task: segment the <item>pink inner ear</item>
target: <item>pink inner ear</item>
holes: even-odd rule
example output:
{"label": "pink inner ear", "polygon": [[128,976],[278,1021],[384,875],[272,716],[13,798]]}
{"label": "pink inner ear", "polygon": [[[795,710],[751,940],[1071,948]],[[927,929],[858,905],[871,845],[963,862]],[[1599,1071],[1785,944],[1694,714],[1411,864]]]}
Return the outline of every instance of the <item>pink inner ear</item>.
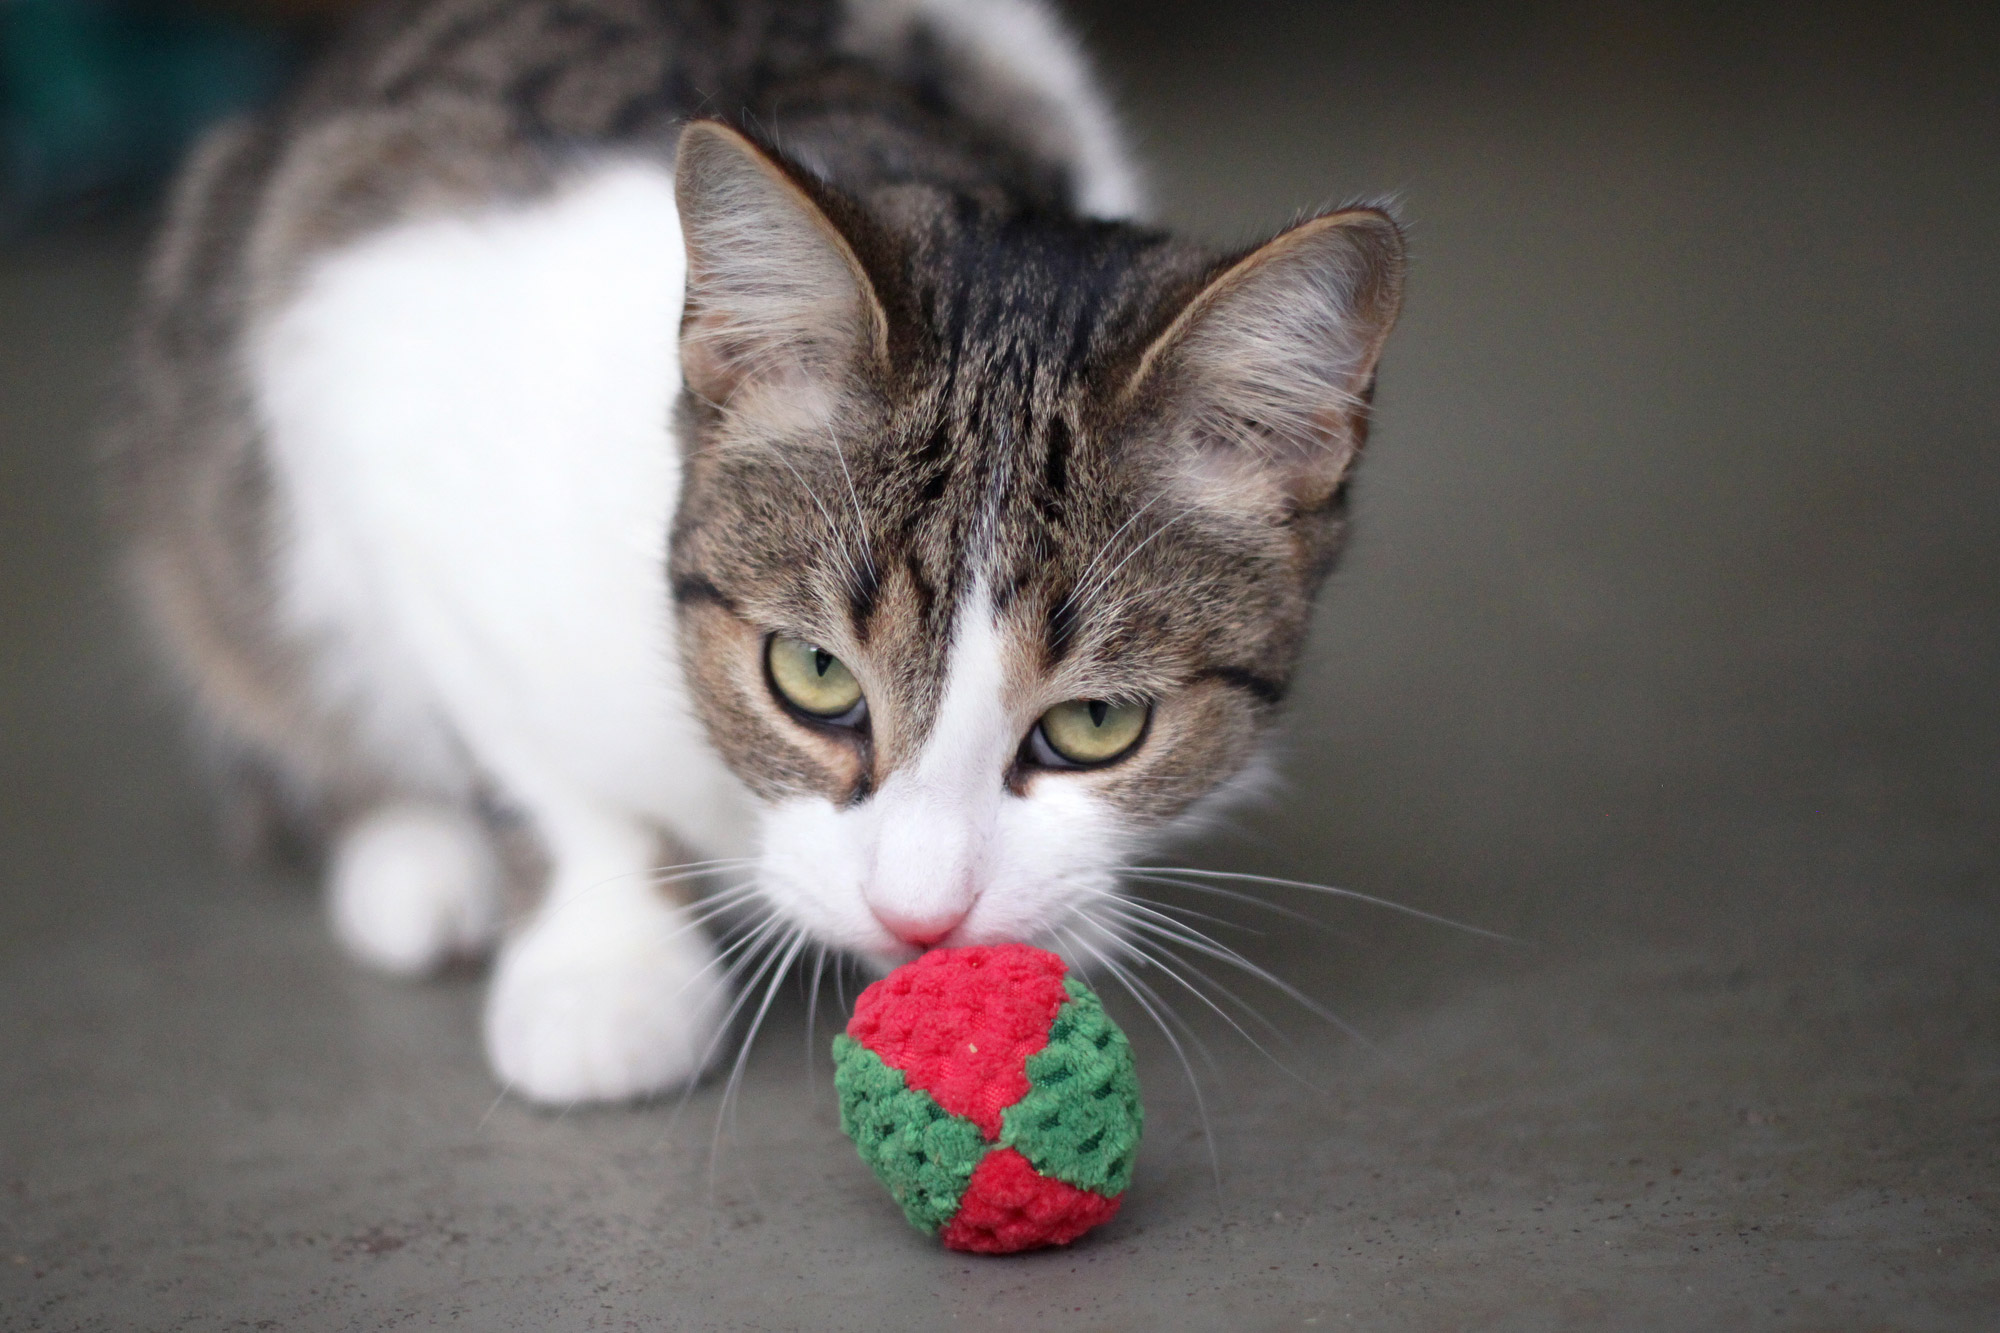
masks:
{"label": "pink inner ear", "polygon": [[1030,1091],[1024,1063],[1046,1045],[1050,1027],[1068,996],[1063,984],[1067,966],[1053,953],[1019,944],[932,950],[867,988],[858,999],[846,1033],[903,1073],[908,1085],[931,1095],[947,1112],[972,1120],[990,1141],[999,1138],[1003,1112]]}
{"label": "pink inner ear", "polygon": [[1200,503],[1248,513],[1313,509],[1324,503],[1343,480],[1358,453],[1358,444],[1365,434],[1366,408],[1329,407],[1310,416],[1310,428],[1303,436],[1282,437],[1247,426],[1235,432],[1213,430],[1201,432],[1183,460],[1185,482]]}

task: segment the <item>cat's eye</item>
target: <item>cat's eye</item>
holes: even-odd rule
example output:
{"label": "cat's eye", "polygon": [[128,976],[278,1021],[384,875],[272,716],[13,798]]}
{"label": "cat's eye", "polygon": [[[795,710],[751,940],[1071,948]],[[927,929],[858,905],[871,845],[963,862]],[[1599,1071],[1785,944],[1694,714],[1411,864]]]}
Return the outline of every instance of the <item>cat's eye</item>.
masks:
{"label": "cat's eye", "polygon": [[1057,705],[1043,714],[1030,737],[1030,748],[1036,760],[1049,767],[1086,767],[1106,764],[1125,755],[1137,745],[1145,732],[1150,711],[1146,705],[1090,700],[1074,700]]}
{"label": "cat's eye", "polygon": [[865,711],[861,686],[847,666],[823,648],[793,636],[775,633],[769,640],[766,652],[767,672],[773,689],[787,704],[816,720],[843,725],[857,725]]}

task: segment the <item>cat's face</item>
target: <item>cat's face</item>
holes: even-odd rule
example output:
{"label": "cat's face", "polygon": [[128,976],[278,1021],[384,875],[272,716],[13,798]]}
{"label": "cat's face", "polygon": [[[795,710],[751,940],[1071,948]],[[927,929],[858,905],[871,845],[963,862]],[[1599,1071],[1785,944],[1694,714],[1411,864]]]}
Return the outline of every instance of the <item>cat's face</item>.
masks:
{"label": "cat's face", "polygon": [[691,276],[683,336],[685,473],[671,561],[685,669],[713,743],[765,804],[760,879],[769,901],[828,944],[894,962],[928,945],[1027,940],[1059,946],[1146,844],[1252,765],[1297,657],[1314,591],[1338,547],[1343,480],[1365,430],[1365,397],[1399,292],[1401,244],[1386,217],[1364,210],[1309,222],[1245,257],[1225,262],[1132,228],[1032,219],[916,191],[891,192],[862,209],[830,195],[730,132],[698,125],[683,140],[679,181]]}

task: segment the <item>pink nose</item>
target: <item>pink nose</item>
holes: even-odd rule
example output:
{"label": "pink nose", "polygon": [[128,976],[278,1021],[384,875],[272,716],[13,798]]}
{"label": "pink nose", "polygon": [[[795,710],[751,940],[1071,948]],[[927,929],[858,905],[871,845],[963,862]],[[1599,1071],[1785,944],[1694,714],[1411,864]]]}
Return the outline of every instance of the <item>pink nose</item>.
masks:
{"label": "pink nose", "polygon": [[927,948],[937,944],[951,934],[964,921],[967,910],[950,910],[945,913],[921,918],[911,918],[877,907],[870,908],[880,924],[899,940],[914,947]]}

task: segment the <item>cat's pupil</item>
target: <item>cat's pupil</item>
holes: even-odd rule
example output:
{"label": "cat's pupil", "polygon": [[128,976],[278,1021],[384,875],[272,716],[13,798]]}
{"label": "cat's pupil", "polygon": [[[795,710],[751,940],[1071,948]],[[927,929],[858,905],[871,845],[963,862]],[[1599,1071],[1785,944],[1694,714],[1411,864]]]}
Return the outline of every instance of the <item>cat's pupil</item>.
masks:
{"label": "cat's pupil", "polygon": [[1101,728],[1104,724],[1110,706],[1106,702],[1093,700],[1088,703],[1088,709],[1093,727]]}
{"label": "cat's pupil", "polygon": [[823,678],[835,660],[833,655],[822,649],[814,648],[814,659],[816,674]]}

